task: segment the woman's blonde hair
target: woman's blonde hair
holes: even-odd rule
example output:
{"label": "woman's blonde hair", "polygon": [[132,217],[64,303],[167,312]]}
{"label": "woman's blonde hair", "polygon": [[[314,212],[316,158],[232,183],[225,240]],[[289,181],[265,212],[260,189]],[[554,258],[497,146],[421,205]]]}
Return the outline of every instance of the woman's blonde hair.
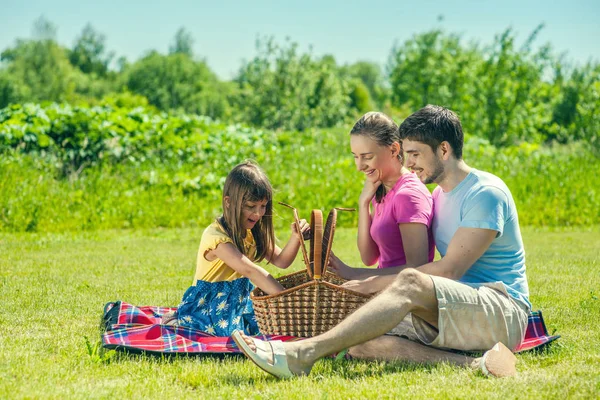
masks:
{"label": "woman's blonde hair", "polygon": [[[396,142],[400,145],[400,150],[398,156],[399,161],[403,164],[403,152],[398,125],[394,122],[392,118],[381,112],[368,112],[361,117],[354,125],[350,132],[350,135],[363,135],[370,138],[381,146],[390,146]],[[375,196],[377,203],[381,202],[386,193],[385,185],[380,185],[377,189]]]}
{"label": "woman's blonde hair", "polygon": [[[251,161],[245,161],[234,167],[227,176],[223,191],[223,214],[220,220],[221,224],[233,241],[239,251],[245,254],[244,237],[245,232],[242,219],[242,211],[246,202],[255,202],[267,200],[265,215],[254,225],[251,231],[256,243],[256,254],[255,261],[259,262],[267,256],[270,260],[274,250],[274,234],[272,218],[272,187],[266,175],[258,165]],[[227,205],[225,200],[225,196],[230,197]]]}

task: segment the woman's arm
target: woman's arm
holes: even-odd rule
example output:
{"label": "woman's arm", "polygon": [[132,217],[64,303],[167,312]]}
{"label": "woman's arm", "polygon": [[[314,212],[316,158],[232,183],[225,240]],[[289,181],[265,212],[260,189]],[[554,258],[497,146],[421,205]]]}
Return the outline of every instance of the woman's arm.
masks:
{"label": "woman's arm", "polygon": [[427,227],[425,224],[419,223],[400,223],[399,227],[402,239],[406,262],[403,268],[415,268],[428,263],[429,261],[429,239]]}
{"label": "woman's arm", "polygon": [[370,200],[367,201],[363,200],[359,200],[358,213],[358,229],[357,246],[361,256],[361,259],[364,265],[369,266],[376,264],[379,258],[379,248],[372,238],[370,232],[372,218],[370,210]]}
{"label": "woman's arm", "polygon": [[301,242],[300,242],[310,230],[310,226],[304,218],[300,222],[301,235],[298,236],[295,223],[291,223],[291,235],[283,250],[276,245],[273,254],[273,256],[268,259],[269,262],[282,269],[288,268],[294,261],[298,252]]}
{"label": "woman's arm", "polygon": [[266,270],[252,262],[248,257],[243,254],[231,243],[221,243],[213,250],[209,251],[206,255],[207,259],[214,257],[219,258],[228,266],[245,277],[251,280],[255,285],[268,294],[275,294],[284,290],[283,286],[270,275]]}
{"label": "woman's arm", "polygon": [[[330,265],[333,271],[343,278],[351,280],[364,280],[371,277],[384,276],[394,276],[406,268],[415,268],[428,263],[429,247],[429,242],[428,233],[426,225],[419,223],[404,223],[399,225],[406,260],[406,264],[401,266],[384,268],[353,268],[348,266],[333,254],[330,258]],[[385,279],[384,282],[389,282]]]}

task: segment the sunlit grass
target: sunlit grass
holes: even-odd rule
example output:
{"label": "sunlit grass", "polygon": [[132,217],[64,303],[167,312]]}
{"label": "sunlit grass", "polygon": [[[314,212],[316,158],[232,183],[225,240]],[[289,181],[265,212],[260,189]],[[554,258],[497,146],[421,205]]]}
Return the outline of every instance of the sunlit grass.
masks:
{"label": "sunlit grass", "polygon": [[[319,361],[310,377],[281,382],[274,379],[241,357],[164,357],[98,352],[100,319],[104,303],[120,299],[139,305],[175,306],[192,279],[196,252],[201,231],[197,229],[164,229],[48,234],[0,234],[0,398],[364,398],[595,398],[600,392],[600,334],[596,322],[600,309],[600,278],[597,250],[600,246],[600,228],[560,230],[524,229],[531,297],[535,309],[542,309],[549,329],[563,336],[550,349],[541,353],[519,355],[518,377],[501,380],[487,379],[474,372],[446,365],[428,366],[403,363],[380,363]],[[358,264],[354,230],[339,228],[336,233],[335,253],[350,263]],[[276,275],[289,273],[267,266]],[[280,236],[285,239],[289,233],[281,231]],[[297,259],[293,269],[301,268]]]}

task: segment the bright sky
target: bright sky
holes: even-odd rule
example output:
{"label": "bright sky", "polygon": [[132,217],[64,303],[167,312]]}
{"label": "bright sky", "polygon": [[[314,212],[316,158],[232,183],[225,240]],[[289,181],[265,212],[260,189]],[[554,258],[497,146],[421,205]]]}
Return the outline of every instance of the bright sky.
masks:
{"label": "bright sky", "polygon": [[[255,41],[258,35],[274,36],[281,43],[288,36],[305,50],[311,45],[315,55],[333,54],[339,64],[367,60],[385,65],[394,43],[402,43],[413,35],[435,28],[442,28],[447,32],[460,33],[466,42],[475,40],[482,44],[490,44],[495,35],[512,26],[521,44],[540,22],[547,24],[535,43],[540,45],[549,41],[557,52],[567,52],[567,59],[579,64],[591,60],[600,61],[600,0],[594,0],[478,0],[465,1],[395,0],[346,1],[318,0],[289,1],[283,0],[258,0],[234,2],[229,0],[167,0],[103,0],[99,1],[71,0],[0,0],[0,51],[14,45],[15,38],[31,38],[33,22],[42,15],[58,27],[57,40],[69,48],[88,22],[98,31],[106,35],[107,48],[133,62],[152,48],[166,54],[177,30],[183,26],[194,36],[194,54],[205,59],[213,70],[223,79],[229,79],[237,72],[243,60],[248,60],[255,55]],[[443,22],[438,22],[438,15],[443,15]]]}

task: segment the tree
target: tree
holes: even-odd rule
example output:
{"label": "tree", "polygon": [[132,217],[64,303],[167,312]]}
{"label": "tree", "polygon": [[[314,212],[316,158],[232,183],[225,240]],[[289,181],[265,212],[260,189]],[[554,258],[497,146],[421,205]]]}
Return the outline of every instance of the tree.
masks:
{"label": "tree", "polygon": [[32,32],[33,34],[33,38],[40,41],[56,41],[57,27],[51,21],[47,20],[44,16],[40,16],[36,21],[34,21]]}
{"label": "tree", "polygon": [[18,103],[22,101],[27,101],[30,97],[30,89],[6,70],[0,68],[0,108],[3,108],[11,104]]}
{"label": "tree", "polygon": [[462,98],[471,94],[475,68],[481,63],[481,54],[475,49],[469,49],[462,46],[458,35],[446,35],[440,30],[434,30],[423,34],[416,35],[401,46],[396,45],[392,50],[388,64],[388,71],[392,93],[392,104],[399,107],[408,103],[412,108],[417,109],[431,103],[448,106],[456,109],[461,104]]}
{"label": "tree", "polygon": [[257,56],[242,66],[236,79],[240,92],[235,101],[240,113],[239,119],[254,125],[275,129],[303,130],[312,127],[331,127],[343,122],[350,112],[350,86],[348,81],[341,78],[339,69],[331,56],[316,58],[309,53],[298,53],[298,44],[290,42],[280,47],[273,39],[263,40],[257,39]]}
{"label": "tree", "polygon": [[147,98],[149,103],[163,110],[182,109],[186,111],[214,117],[222,117],[227,112],[227,103],[225,95],[220,90],[220,85],[216,76],[203,61],[194,61],[188,55],[179,53],[167,55],[162,55],[156,52],[152,52],[129,67],[126,72],[126,86],[133,93],[139,94]]}
{"label": "tree", "polygon": [[114,56],[114,52],[107,52],[105,45],[105,36],[95,31],[89,22],[84,28],[81,34],[76,40],[73,48],[69,53],[69,59],[72,65],[77,67],[83,72],[87,74],[95,74],[100,77],[105,77],[108,71],[109,64]]}
{"label": "tree", "polygon": [[375,63],[364,61],[360,61],[344,67],[344,71],[351,77],[359,80],[363,85],[355,85],[354,93],[362,91],[364,87],[368,90],[368,94],[371,100],[376,104],[372,105],[376,108],[382,108],[390,94],[386,81],[380,66]]}
{"label": "tree", "polygon": [[185,28],[181,27],[177,32],[175,36],[173,44],[169,47],[169,54],[184,54],[190,57],[194,56],[193,55],[193,43],[194,41],[191,33],[187,32]]}
{"label": "tree", "polygon": [[27,87],[29,95],[26,101],[62,101],[75,92],[77,76],[67,58],[65,50],[52,40],[18,40],[15,47],[7,50],[1,54],[0,58],[8,64],[7,71],[16,82]]}
{"label": "tree", "polygon": [[0,92],[2,92],[0,103],[4,105],[20,101],[40,102],[45,101],[72,101],[87,100],[91,98],[100,98],[112,89],[110,82],[86,75],[72,65],[68,57],[69,51],[56,43],[55,39],[56,29],[52,23],[41,17],[34,24],[33,33],[34,39],[17,39],[14,47],[6,49],[0,56],[5,65]]}

